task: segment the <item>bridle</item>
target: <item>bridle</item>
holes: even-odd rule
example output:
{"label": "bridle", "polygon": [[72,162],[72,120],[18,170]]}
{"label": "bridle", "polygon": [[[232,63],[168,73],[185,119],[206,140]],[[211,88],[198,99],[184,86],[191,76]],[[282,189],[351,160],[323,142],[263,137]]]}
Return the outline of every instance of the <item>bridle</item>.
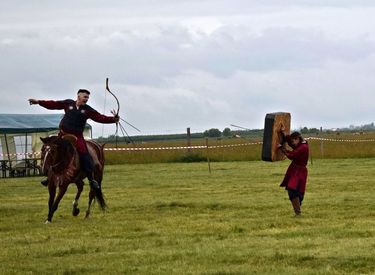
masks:
{"label": "bridle", "polygon": [[[64,158],[60,158],[62,159],[56,163],[50,164],[48,165],[48,161],[52,157],[51,162],[53,162],[55,158],[52,156],[50,156],[52,152],[52,146],[50,145],[44,145],[45,147],[45,149],[42,148],[42,156],[44,153],[43,159],[42,170],[43,172],[51,168],[52,169],[53,169],[60,166],[64,161]],[[46,165],[47,165],[49,166],[47,168]]]}

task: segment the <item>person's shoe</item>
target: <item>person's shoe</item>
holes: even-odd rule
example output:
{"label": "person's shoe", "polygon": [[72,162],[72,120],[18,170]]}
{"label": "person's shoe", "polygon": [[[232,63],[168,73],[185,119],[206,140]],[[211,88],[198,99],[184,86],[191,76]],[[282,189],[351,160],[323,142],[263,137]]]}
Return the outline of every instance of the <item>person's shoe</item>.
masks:
{"label": "person's shoe", "polygon": [[43,180],[42,179],[41,184],[44,186],[48,186],[48,178]]}
{"label": "person's shoe", "polygon": [[91,179],[90,184],[91,189],[97,190],[100,189],[100,186],[97,181],[93,180],[92,181]]}
{"label": "person's shoe", "polygon": [[300,216],[301,214],[300,201],[298,197],[296,197],[291,200],[291,201],[295,214],[295,216]]}

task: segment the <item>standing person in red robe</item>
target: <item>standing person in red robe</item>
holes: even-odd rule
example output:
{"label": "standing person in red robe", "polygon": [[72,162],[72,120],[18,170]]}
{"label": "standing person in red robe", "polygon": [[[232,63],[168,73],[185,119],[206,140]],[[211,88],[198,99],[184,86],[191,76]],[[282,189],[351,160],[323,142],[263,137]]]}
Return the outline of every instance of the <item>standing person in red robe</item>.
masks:
{"label": "standing person in red robe", "polygon": [[309,155],[309,147],[307,142],[303,139],[302,135],[298,132],[294,132],[290,135],[286,135],[283,128],[282,133],[284,137],[284,141],[288,143],[293,150],[291,151],[286,149],[284,146],[280,145],[280,150],[285,154],[288,159],[292,160],[292,162],[288,168],[284,178],[280,186],[285,187],[288,192],[288,195],[294,210],[296,216],[299,216],[301,213],[301,205],[304,198],[307,180],[308,172],[307,167]]}
{"label": "standing person in red robe", "polygon": [[[119,116],[112,110],[113,117],[103,115],[98,112],[87,104],[89,98],[90,92],[84,89],[80,89],[77,93],[77,99],[75,100],[69,99],[57,101],[49,100],[44,100],[28,99],[30,105],[37,104],[45,108],[53,110],[64,110],[65,114],[60,123],[59,127],[60,129],[59,136],[63,136],[65,134],[73,134],[77,139],[76,144],[76,148],[80,157],[81,168],[85,171],[91,187],[98,190],[100,187],[93,177],[93,161],[89,153],[83,136],[83,132],[88,118],[100,123],[117,123],[119,120]],[[41,183],[47,187],[48,180],[43,180]]]}

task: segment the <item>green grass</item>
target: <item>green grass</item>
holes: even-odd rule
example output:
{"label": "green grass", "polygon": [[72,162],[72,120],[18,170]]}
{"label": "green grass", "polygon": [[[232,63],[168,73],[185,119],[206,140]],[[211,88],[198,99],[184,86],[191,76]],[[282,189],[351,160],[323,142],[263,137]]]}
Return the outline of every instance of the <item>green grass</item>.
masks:
{"label": "green grass", "polygon": [[[355,159],[317,160],[309,168],[309,180],[301,217],[295,218],[284,190],[278,187],[289,162],[268,163],[259,161],[212,163],[212,174],[208,175],[207,163],[191,163],[120,165],[106,166],[103,190],[110,208],[103,214],[96,205],[91,218],[85,220],[82,212],[79,217],[71,216],[71,202],[75,194],[75,187],[72,185],[62,201],[51,225],[43,224],[47,214],[47,190],[39,184],[40,178],[1,179],[0,208],[0,274],[220,274],[373,274],[375,270],[375,204],[374,173],[375,159]],[[80,203],[81,212],[85,210],[87,201],[87,190],[84,190]]]}

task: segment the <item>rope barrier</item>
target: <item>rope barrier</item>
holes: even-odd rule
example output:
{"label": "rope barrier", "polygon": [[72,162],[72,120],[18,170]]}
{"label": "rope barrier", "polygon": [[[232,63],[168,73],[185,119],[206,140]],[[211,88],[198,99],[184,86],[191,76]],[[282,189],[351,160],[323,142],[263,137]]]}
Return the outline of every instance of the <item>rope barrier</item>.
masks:
{"label": "rope barrier", "polygon": [[[180,146],[158,147],[142,147],[120,148],[104,148],[105,151],[149,151],[156,150],[154,151],[167,150],[176,150],[197,149],[207,149],[207,146],[203,145],[199,145],[195,146]],[[264,144],[261,142],[255,142],[251,143],[235,144],[220,145],[216,145],[208,146],[209,149],[223,148],[236,147],[252,145],[259,145]],[[26,153],[4,154],[0,154],[0,156],[12,157],[15,156],[28,156],[32,155],[34,156],[39,155],[42,153],[40,152],[33,152],[31,153]]]}
{"label": "rope barrier", "polygon": [[[142,147],[122,148],[104,148],[105,151],[142,151],[163,150],[174,150],[195,149],[207,149],[207,146],[203,145],[200,145],[196,146],[185,146],[165,147]],[[251,143],[236,144],[222,145],[218,145],[208,146],[209,149],[223,148],[236,147],[252,145],[259,145],[263,143],[261,142],[255,142]]]}
{"label": "rope barrier", "polygon": [[315,140],[322,141],[339,142],[374,142],[375,140],[375,139],[337,139],[327,138],[311,137],[307,137],[306,140]]}
{"label": "rope barrier", "polygon": [[0,154],[0,156],[4,157],[8,157],[23,156],[28,157],[32,156],[36,157],[36,156],[41,154],[41,152],[33,152],[29,153],[20,153],[4,154]]}
{"label": "rope barrier", "polygon": [[[203,145],[199,145],[195,146],[179,146],[157,147],[142,147],[120,148],[104,148],[104,151],[151,151],[172,150],[176,150],[199,149],[207,149],[207,146]],[[307,137],[306,140],[322,141],[337,142],[349,142],[353,143],[360,142],[375,142],[375,139],[335,139],[329,138],[311,137]],[[264,143],[259,141],[260,142],[252,142],[248,143],[236,144],[216,145],[208,146],[208,149],[229,148],[236,147],[240,147],[254,145],[261,145]],[[24,153],[4,154],[0,154],[0,156],[5,157],[23,156],[28,157],[33,156],[35,157],[41,154],[41,152],[34,152],[30,153]]]}

